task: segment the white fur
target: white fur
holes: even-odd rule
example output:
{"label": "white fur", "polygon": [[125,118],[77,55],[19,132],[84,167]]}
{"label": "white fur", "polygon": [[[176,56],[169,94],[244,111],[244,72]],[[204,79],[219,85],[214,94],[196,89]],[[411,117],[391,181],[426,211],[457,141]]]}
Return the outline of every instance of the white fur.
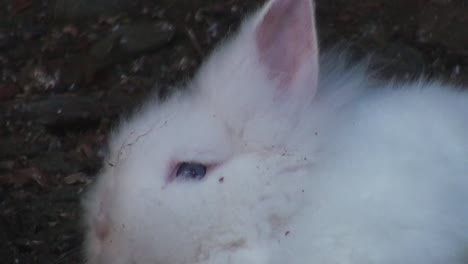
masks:
{"label": "white fur", "polygon": [[[309,98],[293,96],[277,100],[273,91],[274,80],[266,78],[253,43],[254,29],[267,7],[245,22],[239,34],[215,51],[201,69],[186,91],[175,95],[165,102],[151,101],[114,133],[110,145],[109,166],[105,167],[86,201],[86,219],[89,228],[86,241],[87,261],[91,264],[218,264],[222,263],[245,264],[433,264],[467,264],[468,257],[468,94],[444,84],[424,81],[402,85],[376,84],[366,73],[362,65],[348,68],[338,54],[323,55],[321,59],[318,92]],[[204,164],[216,164],[200,182],[167,182],[167,176],[173,173],[173,165],[185,161],[192,161]],[[291,86],[304,85],[301,78],[310,70],[306,64]],[[96,234],[104,229],[108,231],[103,240]],[[298,107],[297,99],[304,100],[304,107]]]}

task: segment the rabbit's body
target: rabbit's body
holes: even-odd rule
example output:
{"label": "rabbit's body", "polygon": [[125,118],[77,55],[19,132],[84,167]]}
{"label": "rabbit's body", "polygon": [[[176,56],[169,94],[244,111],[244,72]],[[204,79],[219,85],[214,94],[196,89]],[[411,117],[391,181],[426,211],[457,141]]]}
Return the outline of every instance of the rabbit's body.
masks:
{"label": "rabbit's body", "polygon": [[466,95],[454,91],[450,92],[438,84],[419,83],[413,85],[368,92],[341,112],[341,117],[330,133],[314,169],[307,200],[311,203],[307,219],[311,221],[301,229],[308,233],[306,246],[301,250],[311,252],[307,259],[312,259],[314,263],[376,263],[380,264],[403,263],[468,263],[467,253],[468,235],[468,116]]}
{"label": "rabbit's body", "polygon": [[87,260],[92,264],[223,264],[305,264],[429,264],[434,263],[467,264],[468,244],[468,94],[439,83],[418,82],[399,86],[379,84],[369,79],[362,64],[348,69],[335,55],[323,55],[319,73],[318,52],[310,3],[306,0],[273,0],[244,23],[239,34],[213,53],[186,90],[163,102],[151,101],[114,134],[110,146],[109,166],[104,169],[86,204],[89,229],[86,242]]}

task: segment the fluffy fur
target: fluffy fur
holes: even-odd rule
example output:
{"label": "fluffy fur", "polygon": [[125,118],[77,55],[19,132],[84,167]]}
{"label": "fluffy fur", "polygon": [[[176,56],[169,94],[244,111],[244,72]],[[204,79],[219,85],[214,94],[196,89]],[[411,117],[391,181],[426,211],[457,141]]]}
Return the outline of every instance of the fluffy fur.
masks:
{"label": "fluffy fur", "polygon": [[[444,84],[424,81],[399,85],[374,83],[361,65],[348,68],[338,54],[323,54],[319,63],[312,8],[308,0],[272,0],[244,22],[239,33],[213,53],[187,88],[164,102],[151,101],[114,133],[110,145],[109,165],[103,169],[85,202],[87,226],[86,257],[89,264],[222,264],[302,264],[306,263],[329,264],[468,264],[468,94]],[[177,164],[187,161],[208,165],[206,177],[199,181],[170,181]]]}

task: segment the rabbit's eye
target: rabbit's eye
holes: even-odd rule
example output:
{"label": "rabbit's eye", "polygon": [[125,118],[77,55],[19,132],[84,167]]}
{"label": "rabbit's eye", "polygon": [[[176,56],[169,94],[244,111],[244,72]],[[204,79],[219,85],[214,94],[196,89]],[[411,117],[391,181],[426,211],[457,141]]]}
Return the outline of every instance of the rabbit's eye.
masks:
{"label": "rabbit's eye", "polygon": [[182,162],[178,167],[176,174],[176,178],[182,179],[193,180],[200,180],[204,178],[206,174],[207,168],[206,166],[202,164],[196,163]]}

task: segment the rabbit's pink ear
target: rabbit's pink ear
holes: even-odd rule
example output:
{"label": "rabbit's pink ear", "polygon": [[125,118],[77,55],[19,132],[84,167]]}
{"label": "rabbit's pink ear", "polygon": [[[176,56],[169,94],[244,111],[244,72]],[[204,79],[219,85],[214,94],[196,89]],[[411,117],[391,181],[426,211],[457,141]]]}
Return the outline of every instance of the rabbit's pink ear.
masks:
{"label": "rabbit's pink ear", "polygon": [[318,80],[318,47],[315,27],[313,6],[311,0],[271,0],[264,9],[259,19],[255,32],[255,39],[261,65],[266,67],[268,78],[278,80],[282,95],[295,95],[300,97],[307,96],[305,97],[313,96],[316,92]]}

